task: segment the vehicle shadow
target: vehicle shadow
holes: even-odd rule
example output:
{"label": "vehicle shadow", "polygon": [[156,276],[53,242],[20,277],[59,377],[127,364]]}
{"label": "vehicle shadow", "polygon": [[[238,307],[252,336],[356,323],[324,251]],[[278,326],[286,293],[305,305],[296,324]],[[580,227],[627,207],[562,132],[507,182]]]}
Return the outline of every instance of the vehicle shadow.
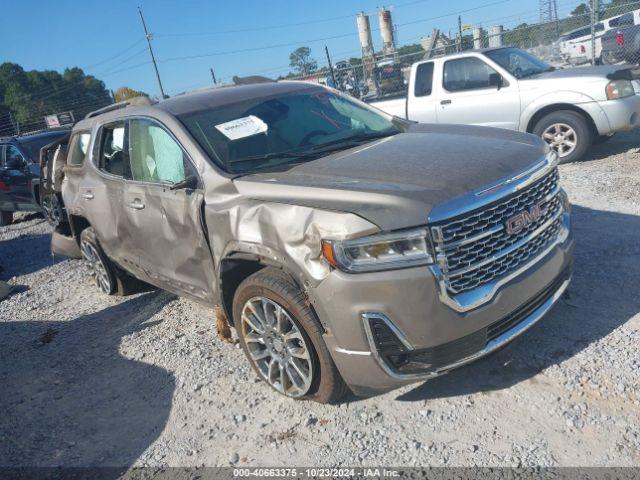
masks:
{"label": "vehicle shadow", "polygon": [[54,259],[60,260],[62,257],[53,258],[50,249],[51,234],[26,234],[9,239],[0,241],[0,279],[6,280],[15,276],[25,275],[38,271],[55,263]]}
{"label": "vehicle shadow", "polygon": [[574,206],[573,213],[573,222],[576,241],[576,251],[573,281],[567,293],[546,317],[506,348],[482,360],[422,384],[397,398],[401,401],[414,401],[463,395],[479,392],[505,389],[533,377],[548,367],[563,362],[624,324],[640,311],[640,216],[615,213]]}
{"label": "vehicle shadow", "polygon": [[632,151],[636,153],[640,152],[640,130],[637,129],[632,131],[619,133],[607,141],[600,144],[594,145],[588,150],[586,154],[579,162],[587,162],[589,161],[605,159],[613,155],[617,155],[625,152]]}
{"label": "vehicle shadow", "polygon": [[84,315],[69,321],[9,321],[0,323],[0,383],[2,390],[0,397],[0,467],[117,467],[112,474],[118,479],[118,469],[131,465],[158,437],[165,427],[171,408],[175,382],[174,376],[164,369],[124,357],[118,352],[122,338],[157,324],[151,318],[175,297],[164,292],[151,292],[130,299],[95,313]]}

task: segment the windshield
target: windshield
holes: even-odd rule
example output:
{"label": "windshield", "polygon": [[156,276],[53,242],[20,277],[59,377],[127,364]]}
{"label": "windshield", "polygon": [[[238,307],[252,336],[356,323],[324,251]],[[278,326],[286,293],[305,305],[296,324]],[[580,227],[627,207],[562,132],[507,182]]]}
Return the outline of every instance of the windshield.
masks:
{"label": "windshield", "polygon": [[531,54],[525,51],[515,48],[504,48],[486,52],[485,55],[502,67],[508,71],[515,77],[519,79],[529,77],[544,72],[553,70],[555,68]]}
{"label": "windshield", "polygon": [[349,148],[374,139],[395,134],[400,131],[383,116],[343,97],[321,88],[313,87],[283,95],[255,98],[213,109],[178,116],[187,128],[214,161],[227,172],[245,174],[262,170],[287,168],[294,164],[304,162],[333,151]]}

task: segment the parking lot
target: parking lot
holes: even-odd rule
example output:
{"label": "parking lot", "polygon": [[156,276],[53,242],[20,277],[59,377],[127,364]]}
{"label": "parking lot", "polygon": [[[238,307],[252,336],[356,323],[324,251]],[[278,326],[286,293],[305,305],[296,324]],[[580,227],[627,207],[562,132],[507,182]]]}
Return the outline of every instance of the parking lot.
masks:
{"label": "parking lot", "polygon": [[510,465],[515,466],[638,465],[640,456],[640,244],[640,132],[621,135],[591,150],[584,161],[560,167],[563,183],[572,200],[577,247],[574,278],[567,295],[543,321],[509,347],[488,358],[440,378],[367,399],[351,397],[343,404],[332,406],[288,400],[257,381],[240,349],[217,338],[211,310],[156,290],[124,298],[104,297],[90,282],[84,262],[50,257],[48,224],[35,214],[22,215],[14,225],[0,229],[0,278],[14,286],[15,293],[0,303],[0,412],[0,466],[70,466],[329,465]]}

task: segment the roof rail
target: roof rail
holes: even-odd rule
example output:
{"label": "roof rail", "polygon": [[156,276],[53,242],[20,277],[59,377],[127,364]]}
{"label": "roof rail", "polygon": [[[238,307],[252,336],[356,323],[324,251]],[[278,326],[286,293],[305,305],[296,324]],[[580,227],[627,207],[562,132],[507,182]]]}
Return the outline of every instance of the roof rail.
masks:
{"label": "roof rail", "polygon": [[120,102],[118,102],[88,113],[85,117],[85,119],[91,118],[108,112],[113,111],[131,106],[152,106],[155,102],[150,99],[146,96],[139,96]]}
{"label": "roof rail", "polygon": [[235,85],[246,85],[264,83],[276,83],[276,81],[272,79],[262,76],[255,75],[251,76],[242,77],[234,76],[233,81]]}

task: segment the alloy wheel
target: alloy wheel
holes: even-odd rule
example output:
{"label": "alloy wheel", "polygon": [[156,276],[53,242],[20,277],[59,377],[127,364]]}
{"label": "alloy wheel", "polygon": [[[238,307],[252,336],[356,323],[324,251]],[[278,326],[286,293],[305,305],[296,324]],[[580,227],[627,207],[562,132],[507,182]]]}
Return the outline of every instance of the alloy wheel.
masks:
{"label": "alloy wheel", "polygon": [[570,155],[576,148],[578,141],[577,133],[570,125],[563,123],[554,123],[546,128],[541,136],[549,146],[558,153],[560,158]]}
{"label": "alloy wheel", "polygon": [[263,379],[279,392],[289,397],[298,398],[304,396],[309,390],[313,381],[314,369],[309,346],[304,336],[287,311],[277,303],[265,297],[253,297],[247,301],[243,307],[241,316],[242,328],[242,333],[250,359],[254,364]]}
{"label": "alloy wheel", "polygon": [[95,284],[103,293],[110,294],[112,289],[112,286],[107,268],[102,259],[95,246],[89,242],[83,241],[85,242],[81,242],[81,252],[84,259],[89,263],[92,276]]}

